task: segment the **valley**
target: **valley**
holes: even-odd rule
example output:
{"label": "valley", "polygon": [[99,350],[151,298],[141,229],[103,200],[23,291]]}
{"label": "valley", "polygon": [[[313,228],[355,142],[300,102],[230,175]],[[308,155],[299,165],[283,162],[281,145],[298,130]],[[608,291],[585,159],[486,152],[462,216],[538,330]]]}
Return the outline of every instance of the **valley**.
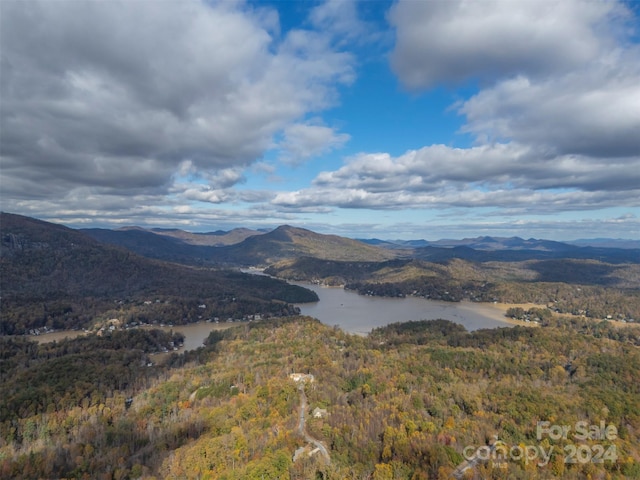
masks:
{"label": "valley", "polygon": [[[121,479],[196,478],[243,479],[450,479],[465,467],[468,478],[519,478],[616,479],[640,478],[640,391],[640,324],[640,266],[636,250],[485,238],[461,245],[420,243],[384,246],[284,226],[269,232],[213,232],[197,235],[170,229],[159,231],[129,228],[111,233],[82,231],[2,212],[0,354],[0,477],[5,478],[78,478]],[[536,439],[536,424],[541,421],[614,425],[621,434],[605,445],[590,440],[583,448],[604,448],[617,454],[601,462],[567,463],[562,451],[578,446],[569,439]],[[497,440],[511,447],[521,445],[555,452],[544,465],[511,458],[501,461],[467,459],[464,453]],[[296,384],[288,378],[293,372],[313,376],[314,382]]]}

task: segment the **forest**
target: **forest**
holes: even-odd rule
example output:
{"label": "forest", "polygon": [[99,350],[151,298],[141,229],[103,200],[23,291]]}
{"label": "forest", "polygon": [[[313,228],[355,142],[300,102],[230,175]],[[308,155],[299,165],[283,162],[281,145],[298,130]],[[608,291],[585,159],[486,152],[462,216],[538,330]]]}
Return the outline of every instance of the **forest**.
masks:
{"label": "forest", "polygon": [[[443,320],[409,322],[376,329],[367,337],[351,335],[307,317],[295,316],[239,325],[223,331],[214,331],[201,349],[181,355],[171,354],[163,365],[146,366],[151,351],[176,338],[151,331],[116,332],[110,337],[85,337],[47,345],[0,337],[3,385],[8,394],[3,401],[0,471],[1,478],[200,479],[449,479],[465,460],[465,449],[489,445],[495,438],[509,446],[533,446],[554,452],[544,466],[524,458],[479,462],[459,478],[512,479],[562,478],[571,479],[640,479],[640,351],[629,336],[615,337],[614,331],[586,318],[582,327],[561,319],[540,328],[517,327],[467,332],[462,326]],[[617,429],[616,439],[536,438],[538,421],[562,425],[607,423]],[[306,432],[326,446],[330,459],[317,454],[297,430],[302,387],[306,396]],[[572,463],[567,451],[595,452],[600,447],[616,454]],[[314,381],[299,386],[288,377],[295,372],[313,375]],[[68,369],[68,375],[52,375],[60,367]],[[47,400],[26,402],[26,398]]]}
{"label": "forest", "polygon": [[[560,478],[594,480],[640,478],[640,328],[640,264],[579,258],[539,258],[502,262],[496,252],[483,260],[395,258],[355,242],[285,226],[233,248],[237,255],[280,259],[265,271],[276,277],[344,286],[365,295],[414,296],[450,301],[500,302],[535,306],[510,306],[507,316],[535,323],[538,328],[515,327],[467,332],[462,326],[445,320],[427,320],[388,325],[365,336],[351,335],[302,315],[294,304],[318,300],[314,292],[268,276],[249,275],[219,267],[184,265],[146,258],[119,247],[103,245],[79,231],[3,212],[0,251],[0,386],[0,478],[25,479],[332,479],[375,480]],[[152,329],[152,325],[248,318],[258,313],[260,321],[238,323],[228,329],[213,331],[201,349],[180,353],[172,350],[184,341],[182,335]],[[556,426],[601,425],[615,429],[616,437],[539,436],[540,424]],[[87,329],[94,333],[40,345],[21,334],[43,327],[50,329]],[[548,452],[544,463],[511,452]],[[304,257],[290,252],[313,252],[325,258]]]}
{"label": "forest", "polygon": [[24,334],[35,328],[64,329],[82,329],[115,317],[128,322],[158,324],[162,323],[185,324],[215,317],[241,319],[246,315],[278,316],[296,313],[293,304],[318,300],[314,292],[270,277],[245,274],[227,269],[200,268],[149,259],[120,248],[105,246],[77,231],[62,226],[2,212],[1,217],[3,233],[0,245],[0,291],[0,335]]}

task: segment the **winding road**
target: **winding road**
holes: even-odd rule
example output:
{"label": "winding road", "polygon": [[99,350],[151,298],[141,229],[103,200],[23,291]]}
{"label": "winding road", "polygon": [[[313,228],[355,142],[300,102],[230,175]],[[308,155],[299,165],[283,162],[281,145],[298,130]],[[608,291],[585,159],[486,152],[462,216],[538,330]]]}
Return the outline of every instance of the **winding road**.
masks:
{"label": "winding road", "polygon": [[304,389],[304,384],[300,384],[298,388],[300,395],[300,407],[299,414],[298,433],[303,437],[305,441],[315,446],[325,459],[327,463],[331,463],[329,452],[322,442],[312,437],[307,433],[305,425],[306,420],[307,398]]}

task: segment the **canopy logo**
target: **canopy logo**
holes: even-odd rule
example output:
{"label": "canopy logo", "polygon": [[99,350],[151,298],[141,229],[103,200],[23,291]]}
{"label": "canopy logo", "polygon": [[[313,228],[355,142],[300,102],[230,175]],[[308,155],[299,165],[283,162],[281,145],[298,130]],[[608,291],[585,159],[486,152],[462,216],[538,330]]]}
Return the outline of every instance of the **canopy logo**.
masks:
{"label": "canopy logo", "polygon": [[563,455],[565,464],[576,464],[614,462],[618,459],[616,445],[612,443],[618,438],[618,428],[612,424],[607,425],[603,420],[598,424],[591,424],[586,421],[579,421],[572,425],[566,425],[552,424],[548,421],[539,421],[536,427],[536,437],[538,441],[548,440],[560,443],[556,445],[545,441],[538,445],[525,445],[521,444],[510,446],[503,441],[497,440],[492,444],[478,447],[470,445],[464,448],[463,455],[469,466],[482,462],[491,461],[495,464],[504,464],[508,461],[534,463],[543,468],[559,455]]}

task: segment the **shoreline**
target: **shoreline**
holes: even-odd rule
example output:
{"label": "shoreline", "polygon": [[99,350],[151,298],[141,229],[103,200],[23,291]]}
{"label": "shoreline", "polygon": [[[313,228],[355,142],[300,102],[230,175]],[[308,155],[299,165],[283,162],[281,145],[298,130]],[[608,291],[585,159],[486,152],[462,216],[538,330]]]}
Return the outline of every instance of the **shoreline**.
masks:
{"label": "shoreline", "polygon": [[491,303],[495,308],[502,312],[503,320],[504,321],[512,325],[516,325],[528,327],[538,327],[541,325],[539,323],[529,322],[522,320],[517,320],[506,316],[506,313],[509,308],[523,308],[524,310],[528,310],[532,308],[540,308],[547,309],[546,305],[537,304],[531,303],[522,303],[512,304],[497,302],[499,303]]}
{"label": "shoreline", "polygon": [[466,308],[473,310],[479,307],[482,309],[484,314],[490,316],[492,319],[510,326],[539,327],[539,324],[513,319],[505,315],[508,308],[522,306],[522,307],[527,306],[528,309],[535,304],[510,304],[486,302],[475,302],[465,299],[457,303]]}
{"label": "shoreline", "polygon": [[[521,303],[513,304],[497,302],[476,302],[466,299],[456,303],[461,307],[473,311],[481,310],[482,314],[506,326],[520,326],[532,328],[538,328],[541,324],[530,321],[518,320],[506,316],[507,309],[520,307],[526,310],[533,308],[546,308],[545,305],[530,303]],[[225,322],[215,323],[202,320],[194,323],[170,326],[150,325],[141,325],[132,328],[157,329],[182,333],[188,338],[191,329],[206,328],[210,331],[217,330],[225,330],[234,326],[240,322]],[[79,330],[61,330],[35,335],[16,335],[42,344],[94,334],[94,332]],[[615,328],[631,327],[640,328],[640,323],[629,323],[611,319],[605,320]],[[185,345],[177,350],[181,352],[194,349],[193,345]],[[314,285],[317,287],[333,289],[341,289],[341,287],[324,285]],[[362,337],[368,335],[369,331],[365,332],[351,332]],[[554,317],[563,316],[571,317],[571,314],[560,314],[553,312]],[[580,317],[594,322],[599,320]]]}

